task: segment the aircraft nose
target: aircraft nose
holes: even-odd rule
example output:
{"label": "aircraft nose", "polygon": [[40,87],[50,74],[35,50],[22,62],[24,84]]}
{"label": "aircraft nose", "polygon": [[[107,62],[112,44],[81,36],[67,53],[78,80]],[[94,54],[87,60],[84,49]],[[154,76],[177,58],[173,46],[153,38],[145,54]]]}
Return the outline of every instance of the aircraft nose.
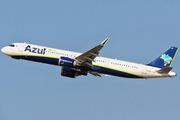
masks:
{"label": "aircraft nose", "polygon": [[7,55],[8,53],[8,48],[7,47],[3,47],[1,50],[1,52]]}
{"label": "aircraft nose", "polygon": [[5,49],[4,46],[1,50],[1,52],[5,54]]}

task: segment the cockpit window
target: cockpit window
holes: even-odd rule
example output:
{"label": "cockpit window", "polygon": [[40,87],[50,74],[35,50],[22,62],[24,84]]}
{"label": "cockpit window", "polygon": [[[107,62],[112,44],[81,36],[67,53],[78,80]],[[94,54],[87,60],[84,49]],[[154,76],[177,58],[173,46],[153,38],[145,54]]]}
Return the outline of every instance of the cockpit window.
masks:
{"label": "cockpit window", "polygon": [[15,47],[15,46],[16,45],[12,44],[8,46]]}

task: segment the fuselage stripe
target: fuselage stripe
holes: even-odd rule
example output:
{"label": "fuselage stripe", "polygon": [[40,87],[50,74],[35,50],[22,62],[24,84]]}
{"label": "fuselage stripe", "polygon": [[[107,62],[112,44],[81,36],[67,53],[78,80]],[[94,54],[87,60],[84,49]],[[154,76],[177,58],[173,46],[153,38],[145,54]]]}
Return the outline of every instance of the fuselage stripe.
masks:
{"label": "fuselage stripe", "polygon": [[[18,57],[22,59],[32,60],[35,61],[42,62],[54,65],[59,65],[59,58],[61,57],[56,57],[41,55],[35,55],[21,54],[17,54],[15,55],[11,55],[9,56]],[[113,68],[109,67],[96,64],[93,64],[93,66],[96,66],[101,68],[104,69],[99,72],[105,73],[104,72],[106,68],[108,71],[111,70],[118,72],[121,72],[122,73],[131,75],[136,76],[139,78],[145,78],[145,77],[135,74],[128,72]],[[47,58],[48,59],[55,59],[56,61],[53,60],[50,62],[51,61],[47,62],[47,60],[45,60]],[[44,60],[40,59],[38,58],[45,58]],[[28,58],[30,57],[36,57],[34,58]]]}

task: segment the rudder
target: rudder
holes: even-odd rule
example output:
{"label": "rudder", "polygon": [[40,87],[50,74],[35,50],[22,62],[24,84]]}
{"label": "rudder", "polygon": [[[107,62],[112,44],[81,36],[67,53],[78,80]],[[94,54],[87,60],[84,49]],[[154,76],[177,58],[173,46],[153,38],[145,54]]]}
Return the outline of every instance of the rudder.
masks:
{"label": "rudder", "polygon": [[155,67],[164,68],[166,67],[170,67],[174,59],[179,48],[175,47],[171,46],[173,47],[171,47],[157,58],[155,60],[148,64],[147,65]]}

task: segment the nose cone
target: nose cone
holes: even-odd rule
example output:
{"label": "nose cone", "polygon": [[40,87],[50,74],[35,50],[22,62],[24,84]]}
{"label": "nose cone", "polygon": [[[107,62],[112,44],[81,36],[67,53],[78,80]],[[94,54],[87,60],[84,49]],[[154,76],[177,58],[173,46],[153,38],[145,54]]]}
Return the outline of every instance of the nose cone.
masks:
{"label": "nose cone", "polygon": [[7,55],[8,55],[9,51],[8,53],[9,49],[7,47],[3,47],[1,50],[1,52]]}
{"label": "nose cone", "polygon": [[4,46],[1,50],[1,52],[5,54],[5,48]]}

